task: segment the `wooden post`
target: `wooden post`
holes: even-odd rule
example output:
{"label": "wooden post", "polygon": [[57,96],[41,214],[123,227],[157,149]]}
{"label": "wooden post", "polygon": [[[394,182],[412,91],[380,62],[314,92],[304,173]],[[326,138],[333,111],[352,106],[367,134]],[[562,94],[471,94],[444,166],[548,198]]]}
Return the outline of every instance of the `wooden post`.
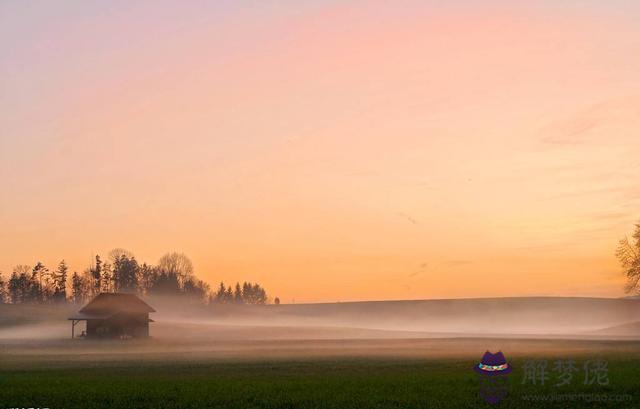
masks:
{"label": "wooden post", "polygon": [[72,339],[76,338],[75,337],[75,326],[81,321],[79,320],[72,320]]}

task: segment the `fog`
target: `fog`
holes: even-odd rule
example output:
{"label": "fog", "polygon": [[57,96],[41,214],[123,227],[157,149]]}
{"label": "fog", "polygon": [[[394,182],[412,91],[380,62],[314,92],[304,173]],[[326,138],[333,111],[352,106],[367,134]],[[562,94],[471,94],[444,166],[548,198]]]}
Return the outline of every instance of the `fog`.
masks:
{"label": "fog", "polygon": [[[203,306],[186,302],[182,299],[154,298],[145,300],[157,311],[152,314],[151,335],[158,339],[211,340],[311,339],[410,338],[464,336],[562,336],[617,335],[640,336],[640,299],[524,297],[514,298],[364,302],[254,306],[250,305],[217,305]],[[70,337],[70,322],[66,319],[78,308],[73,306],[2,305],[0,311],[0,340],[23,339],[61,339]],[[81,333],[84,323],[76,327],[76,334]]]}
{"label": "fog", "polygon": [[[507,351],[511,354],[576,352],[612,348],[619,352],[627,348],[637,348],[640,337],[640,300],[583,298],[505,298],[449,300],[369,302],[254,306],[202,306],[189,304],[179,299],[146,299],[156,309],[150,328],[151,338],[143,340],[127,340],[95,341],[71,338],[71,322],[66,319],[76,310],[71,306],[36,306],[0,305],[0,345],[3,354],[0,366],[98,364],[109,365],[124,361],[146,360],[150,362],[191,361],[256,358],[269,359],[301,357],[370,356],[474,356],[487,349]],[[81,322],[76,328],[76,336],[85,327]],[[606,342],[610,340],[621,341],[614,347]]]}
{"label": "fog", "polygon": [[638,335],[634,330],[634,323],[640,322],[640,300],[623,299],[536,297],[530,298],[468,299],[450,300],[358,302],[347,303],[271,305],[267,306],[221,306],[204,310],[182,306],[177,308],[170,301],[157,300],[158,313],[154,315],[160,329],[163,322],[178,325],[191,336],[200,336],[205,329],[199,327],[212,325],[224,327],[224,332],[232,332],[243,338],[281,337],[276,328],[287,329],[304,337],[310,336],[325,339],[336,337],[358,338],[364,336],[390,338],[463,335],[484,336],[502,335],[519,336],[537,335],[542,336],[581,336],[596,332],[606,336],[608,328],[627,325],[631,335]]}

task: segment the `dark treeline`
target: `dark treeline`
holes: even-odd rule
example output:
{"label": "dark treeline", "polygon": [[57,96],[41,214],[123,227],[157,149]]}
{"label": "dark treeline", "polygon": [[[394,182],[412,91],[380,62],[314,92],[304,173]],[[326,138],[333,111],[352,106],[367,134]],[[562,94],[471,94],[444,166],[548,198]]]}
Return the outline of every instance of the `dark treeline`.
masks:
{"label": "dark treeline", "polygon": [[[75,272],[70,274],[66,263],[63,259],[53,271],[40,262],[33,267],[25,265],[16,265],[7,281],[0,272],[0,302],[17,304],[24,303],[63,303],[68,302],[82,304],[102,292],[126,292],[152,296],[180,296],[190,301],[206,304],[220,303],[241,304],[267,304],[269,299],[265,290],[258,283],[236,283],[235,288],[227,287],[221,282],[218,291],[212,292],[209,285],[195,276],[192,262],[186,255],[179,253],[169,253],[160,258],[156,265],[138,262],[133,254],[123,249],[114,249],[109,253],[108,260],[103,260],[98,254],[92,265],[81,273]],[[280,303],[276,297],[275,302]]]}

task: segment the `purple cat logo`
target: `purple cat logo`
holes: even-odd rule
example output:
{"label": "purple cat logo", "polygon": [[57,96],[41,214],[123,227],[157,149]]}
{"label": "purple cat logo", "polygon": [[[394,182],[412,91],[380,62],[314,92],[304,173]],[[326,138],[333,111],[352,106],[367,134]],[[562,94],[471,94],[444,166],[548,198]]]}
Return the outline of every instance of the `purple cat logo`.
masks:
{"label": "purple cat logo", "polygon": [[486,351],[481,360],[481,362],[474,366],[474,371],[480,375],[480,396],[487,402],[491,404],[496,404],[503,400],[508,395],[509,385],[507,375],[512,371],[512,367],[507,362],[501,350],[495,354]]}

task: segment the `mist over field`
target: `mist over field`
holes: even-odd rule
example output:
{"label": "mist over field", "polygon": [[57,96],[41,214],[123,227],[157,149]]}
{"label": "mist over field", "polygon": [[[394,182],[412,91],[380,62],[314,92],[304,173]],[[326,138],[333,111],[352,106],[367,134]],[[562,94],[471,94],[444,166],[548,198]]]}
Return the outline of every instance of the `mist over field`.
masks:
{"label": "mist over field", "polygon": [[[0,391],[0,397],[17,403],[51,405],[59,407],[115,407],[172,407],[178,402],[206,402],[214,407],[285,407],[290,399],[307,403],[299,407],[315,408],[325,401],[340,402],[328,407],[389,407],[388,396],[413,385],[396,399],[403,403],[408,393],[425,400],[425,386],[435,395],[443,393],[463,401],[454,407],[467,407],[478,400],[473,370],[484,351],[502,351],[520,377],[526,360],[571,359],[581,363],[603,356],[610,362],[612,383],[635,399],[632,389],[637,372],[633,359],[639,354],[638,316],[640,300],[583,298],[514,298],[271,305],[211,305],[190,304],[181,299],[145,299],[158,312],[151,314],[150,339],[71,339],[69,317],[79,306],[0,304],[0,372],[11,381],[11,387]],[[80,386],[83,392],[69,399],[66,391]],[[37,381],[41,395],[33,396],[32,383]],[[251,387],[253,402],[241,392]],[[384,384],[387,391],[375,391]],[[84,328],[79,323],[76,333]]]}
{"label": "mist over field", "polygon": [[[177,345],[220,340],[228,341],[366,339],[474,337],[527,337],[608,338],[640,338],[640,299],[567,298],[536,297],[532,298],[510,298],[364,302],[272,305],[257,306],[245,305],[228,305],[204,306],[186,303],[178,298],[152,298],[147,301],[158,311],[152,314],[151,333],[153,341],[171,341]],[[79,306],[49,306],[0,304],[0,342],[15,340],[61,340],[70,338],[70,323],[67,319]],[[77,335],[84,328],[82,322],[76,330]]]}

